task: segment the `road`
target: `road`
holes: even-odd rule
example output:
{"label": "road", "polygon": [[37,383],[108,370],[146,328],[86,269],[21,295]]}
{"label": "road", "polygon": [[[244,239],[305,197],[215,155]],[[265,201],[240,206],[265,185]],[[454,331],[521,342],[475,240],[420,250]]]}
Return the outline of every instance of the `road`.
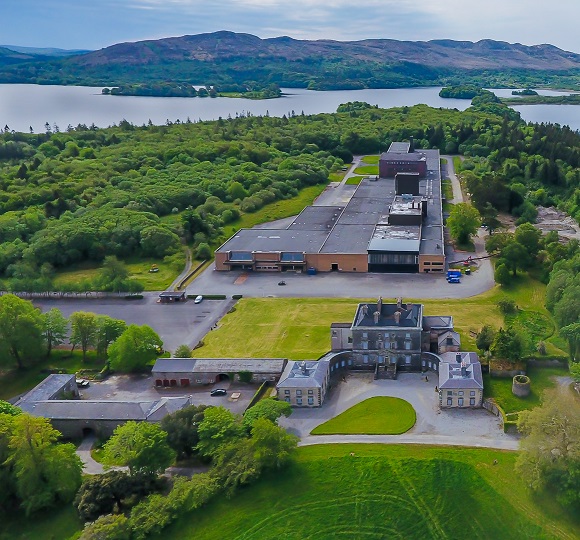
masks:
{"label": "road", "polygon": [[454,166],[453,160],[453,156],[447,155],[443,155],[442,159],[446,160],[446,165],[443,174],[445,178],[445,173],[451,181],[453,193],[453,199],[449,201],[452,204],[464,203],[464,199],[460,183],[455,171]]}

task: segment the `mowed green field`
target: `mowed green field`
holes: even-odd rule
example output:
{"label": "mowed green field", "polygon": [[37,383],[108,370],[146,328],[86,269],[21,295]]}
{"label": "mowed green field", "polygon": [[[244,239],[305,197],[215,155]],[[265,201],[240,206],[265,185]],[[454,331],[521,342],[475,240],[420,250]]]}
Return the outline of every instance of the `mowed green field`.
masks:
{"label": "mowed green field", "polygon": [[230,500],[223,499],[210,504],[201,511],[185,515],[161,535],[166,540],[213,540],[220,538],[239,540],[375,539],[480,539],[575,538],[575,525],[549,500],[532,500],[522,481],[512,472],[516,453],[481,449],[432,447],[405,445],[361,445],[339,444],[304,447],[299,449],[297,462],[287,469],[242,490]]}
{"label": "mowed green field", "polygon": [[379,396],[364,400],[335,417],[313,429],[311,433],[315,435],[346,434],[378,434],[393,435],[405,433],[416,423],[416,413],[412,405],[403,399],[392,397]]}
{"label": "mowed green field", "polygon": [[[194,356],[214,358],[227,357],[280,357],[294,359],[317,359],[330,349],[330,324],[334,322],[352,322],[357,304],[362,301],[376,301],[376,299],[365,299],[361,300],[341,298],[328,299],[314,298],[248,298],[237,302],[236,311],[222,319],[219,328],[206,336],[204,346],[194,351]],[[477,332],[487,323],[497,329],[506,324],[497,306],[498,299],[511,297],[525,313],[535,312],[544,320],[545,336],[539,329],[535,329],[535,339],[545,339],[549,354],[566,354],[554,344],[552,317],[543,306],[545,301],[545,285],[521,275],[510,289],[502,289],[498,286],[479,296],[461,299],[418,300],[405,298],[404,301],[423,302],[425,315],[453,315],[455,328],[461,334],[463,350],[475,350],[475,339],[473,333]],[[385,301],[389,302],[389,290],[376,291],[383,294]]]}

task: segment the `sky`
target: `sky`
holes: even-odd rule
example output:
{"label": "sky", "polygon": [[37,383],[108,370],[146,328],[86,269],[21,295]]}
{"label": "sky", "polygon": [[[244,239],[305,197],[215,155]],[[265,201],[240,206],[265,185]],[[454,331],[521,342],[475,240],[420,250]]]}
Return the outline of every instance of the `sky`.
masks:
{"label": "sky", "polygon": [[580,35],[577,30],[580,19],[580,0],[560,0],[554,3],[544,0],[255,0],[0,0],[0,44],[71,49],[99,49],[117,43],[224,30],[249,33],[264,38],[286,35],[299,39],[332,39],[344,41],[371,38],[385,38],[414,41],[436,39],[468,40],[493,39],[528,45],[548,43],[570,51],[580,53]]}

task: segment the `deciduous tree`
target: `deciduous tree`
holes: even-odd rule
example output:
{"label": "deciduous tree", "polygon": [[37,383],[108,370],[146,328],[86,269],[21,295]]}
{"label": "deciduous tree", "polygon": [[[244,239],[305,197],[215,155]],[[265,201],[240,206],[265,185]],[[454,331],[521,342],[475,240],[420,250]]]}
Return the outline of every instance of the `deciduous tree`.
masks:
{"label": "deciduous tree", "polygon": [[533,490],[538,490],[548,486],[556,491],[561,502],[576,510],[580,510],[580,402],[576,396],[566,388],[559,388],[545,393],[542,405],[531,410],[519,412],[518,428],[524,435],[521,444],[521,451],[515,467]]}
{"label": "deciduous tree", "polygon": [[53,346],[62,344],[66,339],[68,332],[69,321],[58,308],[51,308],[50,310],[43,314],[44,326],[44,336],[47,348],[47,357],[49,357],[52,351]]}
{"label": "deciduous tree", "polygon": [[168,415],[163,418],[161,422],[161,427],[167,434],[167,441],[170,447],[176,451],[178,458],[185,457],[190,457],[194,454],[197,445],[199,441],[198,430],[200,424],[203,420],[205,411],[208,407],[204,405],[196,406],[192,405]]}
{"label": "deciduous tree", "polygon": [[95,346],[96,342],[98,325],[97,324],[97,317],[94,313],[79,311],[72,314],[70,318],[71,328],[72,331],[70,340],[74,347],[80,345],[83,355],[83,362],[86,361],[86,354],[89,347]]}
{"label": "deciduous tree", "polygon": [[280,401],[269,398],[261,400],[245,412],[243,419],[244,426],[251,428],[259,418],[264,418],[275,424],[280,417],[283,416],[288,417],[292,412],[291,405],[285,401]]}
{"label": "deciduous tree", "polygon": [[447,221],[447,225],[454,240],[460,244],[467,244],[470,240],[472,235],[476,234],[481,223],[481,219],[479,213],[476,208],[466,203],[459,203],[454,206]]}
{"label": "deciduous tree", "polygon": [[157,424],[130,421],[116,428],[113,434],[103,447],[103,463],[110,466],[117,465],[128,466],[131,474],[137,474],[154,475],[165,470],[175,460],[175,453],[169,446],[166,439],[167,435]]}
{"label": "deciduous tree", "polygon": [[125,321],[113,318],[106,315],[97,315],[97,324],[96,343],[97,353],[99,357],[106,357],[108,349],[110,344],[122,335],[122,334],[127,328]]}
{"label": "deciduous tree", "polygon": [[24,367],[23,360],[36,358],[41,354],[43,343],[43,318],[39,310],[33,306],[31,302],[21,299],[14,295],[8,294],[0,297],[0,350],[4,349],[5,354],[13,358],[16,362],[19,368]]}
{"label": "deciduous tree", "polygon": [[204,419],[199,425],[198,432],[199,440],[197,448],[200,453],[205,456],[211,457],[215,456],[220,446],[243,437],[243,429],[239,419],[232,412],[225,408],[221,407],[210,407],[204,411]]}
{"label": "deciduous tree", "polygon": [[13,426],[9,441],[10,455],[6,461],[14,469],[14,480],[17,494],[26,513],[50,506],[57,501],[64,502],[72,500],[81,483],[82,463],[73,444],[57,444],[60,433],[51,426],[48,419],[21,414],[13,417]]}
{"label": "deciduous tree", "polygon": [[112,370],[123,372],[132,372],[142,370],[161,353],[163,344],[160,338],[154,330],[146,325],[141,326],[131,325],[109,346],[109,359]]}

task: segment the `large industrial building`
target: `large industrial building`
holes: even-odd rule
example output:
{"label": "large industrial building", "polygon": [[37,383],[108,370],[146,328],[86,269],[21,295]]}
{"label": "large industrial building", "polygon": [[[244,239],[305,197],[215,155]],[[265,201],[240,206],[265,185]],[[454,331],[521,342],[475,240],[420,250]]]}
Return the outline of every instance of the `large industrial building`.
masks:
{"label": "large industrial building", "polygon": [[346,206],[310,206],[305,208],[286,229],[241,229],[215,251],[215,268],[220,271],[235,270],[268,271],[307,270],[323,272],[335,271],[354,272],[443,272],[445,268],[441,195],[441,178],[439,150],[414,150],[411,143],[391,143],[388,152],[382,154],[379,161],[379,177],[363,178]]}

